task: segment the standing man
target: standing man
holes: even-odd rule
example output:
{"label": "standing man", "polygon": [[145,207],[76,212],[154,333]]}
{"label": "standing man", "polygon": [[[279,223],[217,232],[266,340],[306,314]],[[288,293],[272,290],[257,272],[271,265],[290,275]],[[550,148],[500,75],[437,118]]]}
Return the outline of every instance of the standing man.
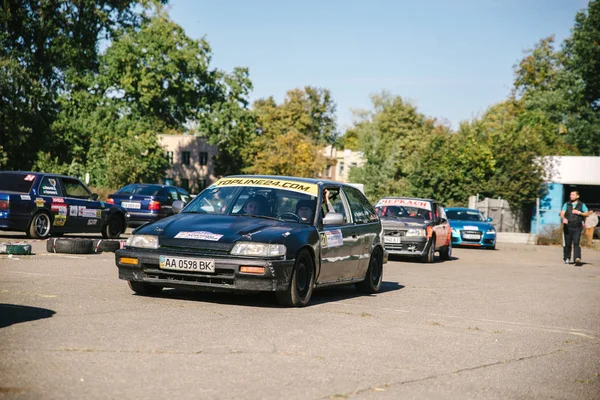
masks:
{"label": "standing man", "polygon": [[572,191],[570,194],[570,201],[565,203],[560,214],[563,224],[563,232],[564,260],[565,264],[570,264],[571,248],[573,246],[575,265],[580,265],[581,261],[581,253],[580,242],[583,230],[584,219],[589,215],[588,207],[583,203],[579,201],[579,191]]}

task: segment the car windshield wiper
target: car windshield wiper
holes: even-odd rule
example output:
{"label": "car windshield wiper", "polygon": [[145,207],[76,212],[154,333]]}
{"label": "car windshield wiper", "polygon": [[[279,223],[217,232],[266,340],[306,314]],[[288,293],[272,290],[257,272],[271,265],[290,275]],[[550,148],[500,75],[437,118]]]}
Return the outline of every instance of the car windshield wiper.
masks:
{"label": "car windshield wiper", "polygon": [[190,210],[188,211],[183,211],[180,213],[200,213],[207,214],[207,212],[203,210]]}
{"label": "car windshield wiper", "polygon": [[255,218],[262,218],[266,219],[275,220],[279,221],[280,219],[276,217],[267,216],[261,215],[241,214],[231,214],[229,215],[238,216],[243,216]]}

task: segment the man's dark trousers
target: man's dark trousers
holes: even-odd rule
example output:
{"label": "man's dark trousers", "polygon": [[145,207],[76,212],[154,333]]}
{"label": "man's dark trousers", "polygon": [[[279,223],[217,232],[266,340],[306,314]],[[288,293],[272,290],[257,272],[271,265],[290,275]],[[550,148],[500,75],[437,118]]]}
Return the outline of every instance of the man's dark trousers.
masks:
{"label": "man's dark trousers", "polygon": [[581,254],[580,241],[582,236],[583,228],[576,228],[564,226],[563,240],[564,250],[564,259],[571,259],[571,249],[573,245],[574,259],[581,259]]}

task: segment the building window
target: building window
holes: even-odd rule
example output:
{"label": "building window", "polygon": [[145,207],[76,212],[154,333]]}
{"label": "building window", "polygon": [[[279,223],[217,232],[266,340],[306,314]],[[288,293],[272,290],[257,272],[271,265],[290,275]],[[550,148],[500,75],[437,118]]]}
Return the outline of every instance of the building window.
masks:
{"label": "building window", "polygon": [[330,178],[331,176],[331,165],[327,165],[326,170],[326,177]]}
{"label": "building window", "polygon": [[[180,181],[180,187],[186,190],[189,190],[189,179],[181,178]],[[188,153],[189,155],[189,152]]]}
{"label": "building window", "polygon": [[207,185],[207,180],[203,178],[200,179],[199,178],[197,182],[199,190],[200,191],[201,191],[205,189]]}
{"label": "building window", "polygon": [[339,167],[339,175],[342,176],[343,176],[344,172],[344,162],[340,162]]}
{"label": "building window", "polygon": [[169,165],[172,165],[173,163],[173,151],[166,151],[166,157]]}
{"label": "building window", "polygon": [[199,155],[199,163],[202,167],[203,166],[207,165],[208,159],[208,153],[206,152],[200,152]]}
{"label": "building window", "polygon": [[182,161],[180,162],[184,165],[190,165],[190,152],[188,151],[182,151],[181,156]]}

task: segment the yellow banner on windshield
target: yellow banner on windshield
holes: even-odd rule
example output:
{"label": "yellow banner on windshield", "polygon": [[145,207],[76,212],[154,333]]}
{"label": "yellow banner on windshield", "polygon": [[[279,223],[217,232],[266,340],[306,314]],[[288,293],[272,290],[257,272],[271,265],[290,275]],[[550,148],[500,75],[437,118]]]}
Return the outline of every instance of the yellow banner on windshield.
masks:
{"label": "yellow banner on windshield", "polygon": [[316,184],[296,181],[275,179],[255,178],[223,178],[215,182],[213,186],[219,187],[230,186],[258,186],[272,188],[289,190],[316,196],[318,195],[318,185]]}

